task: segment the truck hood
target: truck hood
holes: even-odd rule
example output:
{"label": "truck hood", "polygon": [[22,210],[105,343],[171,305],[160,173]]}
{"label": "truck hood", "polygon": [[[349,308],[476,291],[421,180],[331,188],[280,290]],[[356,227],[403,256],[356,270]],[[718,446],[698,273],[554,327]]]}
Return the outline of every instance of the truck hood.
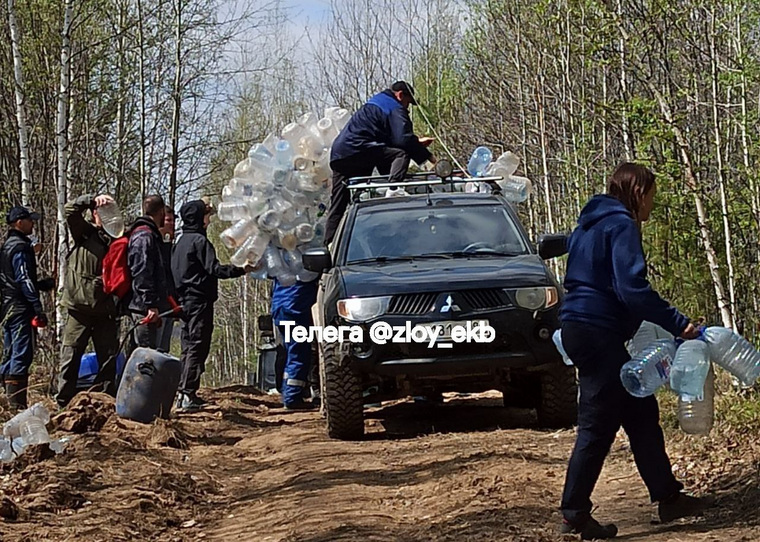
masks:
{"label": "truck hood", "polygon": [[484,257],[480,256],[471,258],[418,260],[406,262],[374,263],[344,266],[340,267],[346,295],[363,297],[409,293],[436,292],[453,289],[498,288],[510,288],[536,286],[553,286],[554,284],[544,263],[538,255],[523,255],[511,257]]}

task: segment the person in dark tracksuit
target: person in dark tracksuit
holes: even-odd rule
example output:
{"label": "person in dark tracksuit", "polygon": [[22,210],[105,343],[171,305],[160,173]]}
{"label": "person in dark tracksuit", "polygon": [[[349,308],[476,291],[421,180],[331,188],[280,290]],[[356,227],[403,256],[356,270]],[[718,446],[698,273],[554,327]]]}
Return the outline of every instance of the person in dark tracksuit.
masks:
{"label": "person in dark tracksuit", "polygon": [[697,514],[712,503],[712,497],[697,498],[682,493],[683,486],[673,475],[659,422],[658,404],[655,397],[637,398],[627,393],[620,380],[620,369],[630,358],[625,345],[645,319],[659,325],[675,336],[687,339],[695,338],[699,333],[686,317],[660,297],[651,287],[647,277],[640,230],[641,223],[648,219],[654,203],[655,177],[646,167],[624,162],[608,180],[607,194],[594,196],[582,210],[577,226],[569,238],[565,287],[567,291],[561,312],[562,338],[566,352],[577,368],[580,391],[577,438],[568,466],[561,507],[564,520],[561,532],[581,534],[581,539],[612,538],[618,533],[615,525],[600,525],[591,515],[591,495],[616,434],[621,426],[626,431],[637,467],[663,522]]}
{"label": "person in dark tracksuit", "polygon": [[43,327],[48,324],[38,292],[52,290],[55,284],[53,279],[38,280],[36,259],[33,245],[29,237],[39,216],[24,207],[18,206],[13,208],[7,213],[6,221],[10,228],[0,253],[0,289],[2,300],[2,307],[0,314],[4,331],[4,355],[0,372],[11,409],[18,410],[27,408],[27,391],[29,370],[33,360],[34,348],[34,327]]}
{"label": "person in dark tracksuit", "polygon": [[334,141],[331,149],[330,166],[333,172],[330,203],[325,230],[325,245],[331,242],[349,202],[348,180],[353,177],[370,176],[375,167],[382,175],[389,175],[389,182],[402,182],[412,159],[420,165],[427,161],[435,163],[436,159],[427,148],[432,142],[432,138],[418,138],[413,132],[413,127],[408,111],[409,105],[416,105],[413,88],[405,81],[397,81],[391,87],[371,97],[351,118]]}
{"label": "person in dark tracksuit", "polygon": [[318,280],[307,282],[298,281],[290,286],[283,286],[275,277],[271,303],[271,309],[273,321],[278,328],[278,332],[287,352],[282,385],[282,398],[285,408],[295,410],[313,408],[316,404],[305,401],[306,396],[310,394],[310,373],[312,365],[312,345],[307,342],[297,342],[293,340],[286,342],[284,321],[294,321],[295,325],[308,327],[313,324],[311,308],[316,301],[318,284]]}
{"label": "person in dark tracksuit", "polygon": [[[102,263],[112,241],[103,229],[97,208],[114,201],[107,195],[85,195],[65,204],[64,213],[73,243],[67,262],[66,280],[61,304],[67,310],[63,328],[58,389],[56,400],[59,406],[65,407],[76,394],[81,359],[91,338],[100,367],[95,383],[104,392],[115,395],[116,365],[115,357],[119,346],[119,323],[115,298],[103,292]],[[88,210],[92,212],[93,222],[89,222],[83,214]]]}
{"label": "person in dark tracksuit", "polygon": [[165,206],[163,198],[158,195],[149,195],[143,202],[143,216],[137,219],[131,227],[127,252],[127,263],[133,280],[127,307],[134,323],[146,320],[145,324],[136,327],[126,353],[127,359],[136,346],[157,349],[160,339],[161,323],[159,315],[171,308],[169,300],[170,291],[162,255],[163,240],[159,228],[163,226],[165,218]]}
{"label": "person in dark tracksuit", "polygon": [[213,331],[214,303],[218,298],[218,279],[228,279],[242,276],[250,269],[220,264],[213,245],[207,238],[206,230],[213,210],[207,203],[201,200],[187,202],[179,211],[182,221],[182,233],[175,244],[172,255],[172,271],[178,296],[184,313],[181,341],[181,350],[182,374],[178,391],[177,408],[183,410],[194,410],[200,408],[205,402],[195,394],[200,386],[201,376],[205,370],[205,363],[210,351]]}

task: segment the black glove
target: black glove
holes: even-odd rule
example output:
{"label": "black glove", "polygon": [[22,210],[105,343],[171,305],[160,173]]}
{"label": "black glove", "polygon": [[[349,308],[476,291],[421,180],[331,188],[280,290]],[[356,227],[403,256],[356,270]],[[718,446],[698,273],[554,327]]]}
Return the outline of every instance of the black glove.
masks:
{"label": "black glove", "polygon": [[56,285],[56,281],[52,278],[45,278],[37,282],[37,287],[39,291],[50,291],[54,289]]}

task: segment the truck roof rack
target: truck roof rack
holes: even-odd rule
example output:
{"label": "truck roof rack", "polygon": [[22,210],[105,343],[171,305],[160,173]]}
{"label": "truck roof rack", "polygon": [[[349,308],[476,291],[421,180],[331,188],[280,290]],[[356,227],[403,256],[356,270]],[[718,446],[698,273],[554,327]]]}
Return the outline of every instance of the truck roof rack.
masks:
{"label": "truck roof rack", "polygon": [[435,172],[424,172],[407,175],[403,182],[388,182],[389,175],[380,175],[349,178],[348,188],[352,193],[352,201],[358,201],[361,194],[365,191],[369,191],[371,199],[373,190],[380,188],[417,187],[424,187],[428,197],[432,192],[432,188],[436,186],[449,186],[453,189],[454,185],[470,182],[485,182],[491,184],[495,193],[502,193],[496,181],[503,180],[503,176],[475,177],[462,177],[461,173],[445,178],[436,177]]}

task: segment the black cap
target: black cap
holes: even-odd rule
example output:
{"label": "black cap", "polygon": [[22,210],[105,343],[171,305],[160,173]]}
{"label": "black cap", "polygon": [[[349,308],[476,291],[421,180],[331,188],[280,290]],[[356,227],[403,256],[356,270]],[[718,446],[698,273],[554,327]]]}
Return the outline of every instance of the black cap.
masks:
{"label": "black cap", "polygon": [[7,215],[6,220],[7,224],[12,224],[19,220],[28,218],[34,221],[38,221],[40,219],[40,215],[36,212],[32,212],[26,208],[22,206],[16,206],[11,208]]}
{"label": "black cap", "polygon": [[411,85],[404,81],[397,81],[391,86],[391,90],[396,91],[401,91],[405,94],[411,98],[411,104],[416,105],[418,104],[414,96],[414,90]]}

